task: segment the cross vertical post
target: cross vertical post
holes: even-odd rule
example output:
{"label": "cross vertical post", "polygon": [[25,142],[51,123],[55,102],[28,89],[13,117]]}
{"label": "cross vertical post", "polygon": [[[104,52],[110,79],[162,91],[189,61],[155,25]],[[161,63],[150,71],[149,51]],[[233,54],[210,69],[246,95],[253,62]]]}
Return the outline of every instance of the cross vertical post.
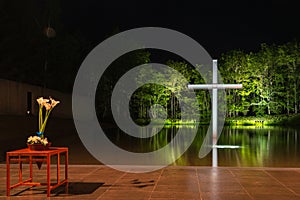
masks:
{"label": "cross vertical post", "polygon": [[[218,163],[218,157],[217,150],[216,146],[218,137],[217,138],[218,128],[218,123],[217,125],[218,119],[218,91],[217,87],[212,89],[212,130],[213,128],[212,133],[212,154],[213,152],[212,161],[212,165],[213,167],[217,167]],[[217,70],[218,72],[217,65],[217,60],[213,60],[213,78],[212,82],[213,84],[217,84],[218,82],[218,76]]]}
{"label": "cross vertical post", "polygon": [[217,168],[218,164],[218,158],[217,151],[218,145],[217,147],[218,133],[218,89],[238,89],[242,88],[242,84],[218,84],[218,75],[217,60],[213,60],[212,75],[212,83],[210,84],[192,84],[187,86],[189,87],[187,88],[196,90],[203,89],[212,90],[212,166]]}

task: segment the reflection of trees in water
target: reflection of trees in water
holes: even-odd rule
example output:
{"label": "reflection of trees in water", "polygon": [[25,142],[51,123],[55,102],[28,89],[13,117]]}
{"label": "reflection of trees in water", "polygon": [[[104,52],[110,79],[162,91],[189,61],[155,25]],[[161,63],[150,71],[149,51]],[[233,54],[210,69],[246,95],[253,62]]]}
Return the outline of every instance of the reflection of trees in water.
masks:
{"label": "reflection of trees in water", "polygon": [[[248,127],[235,127],[234,128],[226,127],[225,128],[218,143],[234,145],[239,145],[243,147],[235,150],[237,152],[238,158],[242,166],[294,166],[298,163],[299,164],[300,160],[298,159],[300,152],[298,139],[299,135],[296,129],[291,128],[287,127],[267,127],[262,128]],[[232,151],[227,151],[224,157],[232,157]]]}
{"label": "reflection of trees in water", "polygon": [[[218,145],[231,145],[240,146],[240,148],[229,149],[231,148],[218,149],[218,159],[219,166],[228,166],[283,167],[296,167],[300,165],[300,140],[299,142],[300,132],[296,129],[285,127],[270,127],[258,128],[244,126],[246,127],[225,127],[218,141]],[[184,145],[188,145],[185,140],[188,135],[193,135],[190,133],[196,129],[192,126],[188,127],[171,126],[163,128],[160,132],[157,133],[157,128],[153,127],[152,129],[144,129],[143,136],[144,137],[153,135],[152,137],[146,138],[134,138],[125,134],[119,130],[111,130],[109,135],[115,135],[108,137],[112,140],[115,139],[114,143],[122,148],[135,152],[149,152],[161,149],[170,143],[177,134],[180,127],[184,131],[184,135],[178,138],[171,151],[170,155],[166,155],[166,160],[176,156]],[[198,154],[207,131],[208,126],[200,126],[198,129],[197,134],[191,145],[187,150],[173,165],[190,165],[211,166],[211,153],[202,159],[198,159]],[[116,134],[110,134],[114,131]]]}

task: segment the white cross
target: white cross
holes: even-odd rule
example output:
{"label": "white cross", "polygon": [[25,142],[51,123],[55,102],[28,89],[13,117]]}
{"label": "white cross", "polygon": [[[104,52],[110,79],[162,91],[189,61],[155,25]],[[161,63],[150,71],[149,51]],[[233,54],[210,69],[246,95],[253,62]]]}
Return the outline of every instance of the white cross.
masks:
{"label": "white cross", "polygon": [[[218,146],[217,145],[216,146],[218,137],[217,133],[218,113],[218,89],[238,89],[242,88],[242,84],[218,84],[218,76],[217,78],[218,71],[217,64],[217,60],[213,60],[213,66],[212,75],[213,77],[212,84],[198,84],[188,85],[188,88],[191,89],[197,90],[204,89],[212,90],[212,144],[213,144],[212,148],[213,152],[212,157],[212,165],[213,167],[217,167],[218,163],[217,162],[217,150]],[[224,148],[224,144],[222,147]]]}

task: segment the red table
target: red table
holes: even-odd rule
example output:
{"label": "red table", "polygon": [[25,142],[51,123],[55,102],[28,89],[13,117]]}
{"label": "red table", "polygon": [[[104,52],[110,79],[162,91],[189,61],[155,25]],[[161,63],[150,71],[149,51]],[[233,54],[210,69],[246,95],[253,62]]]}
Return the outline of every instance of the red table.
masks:
{"label": "red table", "polygon": [[[8,152],[6,154],[7,181],[7,196],[10,196],[10,190],[19,186],[23,185],[34,186],[47,185],[47,197],[50,197],[50,191],[56,188],[61,185],[66,184],[66,192],[68,192],[68,148],[64,147],[50,147],[49,150],[34,151],[27,148],[17,150]],[[34,161],[37,162],[46,162],[47,168],[47,183],[33,182],[33,170],[32,166]],[[19,182],[13,185],[10,185],[10,164],[13,162],[17,162],[19,165]],[[55,184],[51,184],[50,175],[51,156],[57,156],[57,181]],[[29,162],[29,179],[23,181],[22,172],[22,162]],[[61,155],[65,155],[65,176],[63,180],[60,180],[60,169]]]}

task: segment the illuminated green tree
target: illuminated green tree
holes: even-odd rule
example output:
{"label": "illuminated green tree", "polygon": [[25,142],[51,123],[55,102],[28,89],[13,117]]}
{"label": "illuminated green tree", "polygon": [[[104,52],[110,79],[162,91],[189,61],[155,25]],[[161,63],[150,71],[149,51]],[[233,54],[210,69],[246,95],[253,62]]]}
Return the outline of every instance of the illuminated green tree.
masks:
{"label": "illuminated green tree", "polygon": [[299,107],[299,97],[298,99],[300,85],[299,82],[299,57],[300,51],[298,42],[293,42],[281,45],[272,45],[262,44],[259,52],[255,53],[245,53],[241,51],[234,50],[222,55],[220,62],[219,68],[225,83],[243,83],[243,89],[239,90],[227,91],[227,95],[228,111],[227,116],[250,115],[260,115],[285,114],[298,113]]}
{"label": "illuminated green tree", "polygon": [[[149,117],[148,112],[149,107],[155,104],[158,104],[164,107],[166,113],[170,121],[176,120],[180,120],[182,116],[182,113],[180,109],[179,98],[185,106],[196,107],[202,107],[203,101],[200,101],[205,99],[201,93],[197,94],[199,101],[200,105],[193,105],[196,103],[191,99],[187,98],[184,94],[184,90],[186,90],[186,85],[184,81],[186,80],[189,82],[199,82],[198,74],[194,68],[184,62],[168,61],[167,65],[175,70],[185,77],[185,79],[180,78],[177,74],[172,71],[171,69],[165,68],[159,73],[155,73],[150,66],[146,69],[143,69],[140,71],[136,81],[142,83],[144,82],[144,78],[146,75],[148,80],[151,73],[151,79],[153,83],[159,83],[157,84],[146,84],[141,88],[134,94],[132,102],[136,102],[136,107],[132,110],[136,113],[135,116],[145,118]],[[198,117],[197,110],[190,109],[189,116]],[[139,110],[135,109],[139,108]]]}

